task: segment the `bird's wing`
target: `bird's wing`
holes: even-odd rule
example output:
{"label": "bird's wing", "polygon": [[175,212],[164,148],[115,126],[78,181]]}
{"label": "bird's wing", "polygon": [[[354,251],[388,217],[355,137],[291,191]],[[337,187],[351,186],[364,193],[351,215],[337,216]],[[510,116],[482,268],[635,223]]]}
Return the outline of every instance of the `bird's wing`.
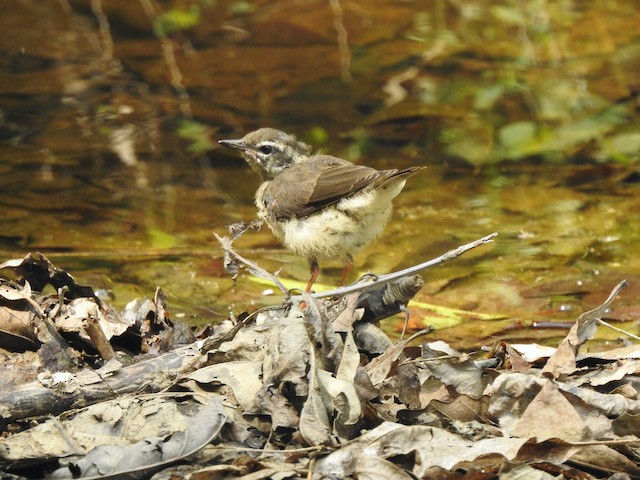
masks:
{"label": "bird's wing", "polygon": [[326,155],[316,155],[303,162],[294,165],[270,182],[264,193],[263,200],[267,209],[272,217],[279,220],[294,218],[304,218],[318,211],[362,190],[371,185],[383,183],[387,179],[395,175],[398,171],[394,169],[379,171],[372,168],[353,164],[345,160]]}

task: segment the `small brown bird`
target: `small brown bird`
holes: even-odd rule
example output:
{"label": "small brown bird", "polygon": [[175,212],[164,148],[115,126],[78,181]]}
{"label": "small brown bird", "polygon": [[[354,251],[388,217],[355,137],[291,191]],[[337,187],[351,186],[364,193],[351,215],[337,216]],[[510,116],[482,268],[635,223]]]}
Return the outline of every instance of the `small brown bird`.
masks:
{"label": "small brown bird", "polygon": [[336,157],[320,154],[311,155],[310,147],[293,136],[272,128],[262,128],[236,140],[219,140],[220,144],[239,150],[252,169],[259,174],[263,182],[257,191],[255,198],[260,218],[265,220],[278,240],[294,253],[307,259],[310,266],[311,276],[305,290],[309,292],[318,275],[320,260],[340,260],[344,261],[343,283],[352,265],[353,255],[380,235],[391,214],[393,200],[401,191],[407,179],[424,167],[412,167],[404,169],[377,170],[369,167],[357,165]]}

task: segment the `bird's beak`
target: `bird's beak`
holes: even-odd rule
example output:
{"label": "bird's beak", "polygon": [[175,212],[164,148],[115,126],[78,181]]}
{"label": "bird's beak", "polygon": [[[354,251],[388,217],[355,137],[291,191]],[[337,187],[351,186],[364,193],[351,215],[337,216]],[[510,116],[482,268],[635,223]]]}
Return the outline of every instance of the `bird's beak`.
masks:
{"label": "bird's beak", "polygon": [[231,139],[229,140],[219,140],[218,143],[225,146],[241,151],[244,151],[248,150],[248,146],[240,139],[236,140],[235,139]]}

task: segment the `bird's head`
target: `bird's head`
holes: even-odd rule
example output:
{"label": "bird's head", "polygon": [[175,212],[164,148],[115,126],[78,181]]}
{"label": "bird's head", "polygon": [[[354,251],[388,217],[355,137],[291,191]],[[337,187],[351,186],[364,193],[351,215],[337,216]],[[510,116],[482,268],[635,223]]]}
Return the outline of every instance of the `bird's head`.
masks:
{"label": "bird's head", "polygon": [[294,136],[273,128],[262,128],[245,135],[242,139],[232,140],[219,140],[220,144],[239,150],[252,169],[260,175],[263,181],[272,180],[291,165],[308,158],[311,148],[306,144],[297,140]]}

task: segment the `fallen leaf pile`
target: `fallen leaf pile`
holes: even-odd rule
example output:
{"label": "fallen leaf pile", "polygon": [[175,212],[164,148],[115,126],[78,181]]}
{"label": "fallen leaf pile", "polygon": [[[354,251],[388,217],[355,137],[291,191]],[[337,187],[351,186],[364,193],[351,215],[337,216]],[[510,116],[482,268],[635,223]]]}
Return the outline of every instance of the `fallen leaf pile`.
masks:
{"label": "fallen leaf pile", "polygon": [[[580,347],[597,333],[600,317],[623,284],[600,307],[582,315],[557,349],[498,342],[490,349],[471,354],[454,350],[443,342],[428,342],[428,329],[394,344],[376,325],[365,321],[357,303],[348,299],[319,301],[311,296],[220,324],[201,339],[162,354],[134,356],[132,365],[122,360],[119,337],[137,334],[149,348],[158,344],[152,335],[161,335],[165,346],[174,327],[166,318],[160,301],[150,301],[145,316],[118,313],[93,296],[93,290],[74,291],[66,277],[67,290],[48,296],[34,292],[25,280],[31,274],[22,270],[20,280],[2,282],[0,294],[0,320],[4,334],[15,322],[22,327],[5,336],[3,373],[24,371],[28,385],[3,386],[0,392],[0,419],[5,430],[0,447],[0,468],[13,478],[91,478],[292,479],[297,478],[418,479],[537,479],[640,478],[640,386],[639,377],[640,347],[630,345],[606,352],[580,353]],[[105,324],[102,328],[118,353],[111,361],[86,360],[95,354],[83,329],[90,316],[115,325],[130,317],[122,331]],[[51,357],[41,354],[51,342],[52,328],[60,337],[57,347],[73,351],[74,367],[57,368]],[[63,309],[73,321],[73,328],[55,323]],[[24,418],[15,411],[29,411],[17,398],[39,407]],[[37,256],[52,280],[60,272]],[[96,306],[80,309],[73,303],[82,298]],[[21,346],[9,354],[7,337]],[[47,397],[46,412],[33,394]],[[4,263],[15,271],[22,262]]]}

